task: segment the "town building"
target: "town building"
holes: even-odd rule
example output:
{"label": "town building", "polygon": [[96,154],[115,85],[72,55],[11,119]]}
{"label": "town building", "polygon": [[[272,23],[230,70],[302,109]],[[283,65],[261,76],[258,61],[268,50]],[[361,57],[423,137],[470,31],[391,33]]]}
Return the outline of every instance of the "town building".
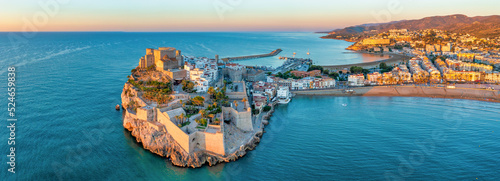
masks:
{"label": "town building", "polygon": [[363,74],[356,74],[352,75],[349,75],[348,78],[348,85],[351,86],[364,86],[365,84],[364,85],[365,78]]}
{"label": "town building", "polygon": [[364,39],[362,42],[363,45],[389,45],[390,43],[390,39],[382,38],[366,38],[368,39]]}

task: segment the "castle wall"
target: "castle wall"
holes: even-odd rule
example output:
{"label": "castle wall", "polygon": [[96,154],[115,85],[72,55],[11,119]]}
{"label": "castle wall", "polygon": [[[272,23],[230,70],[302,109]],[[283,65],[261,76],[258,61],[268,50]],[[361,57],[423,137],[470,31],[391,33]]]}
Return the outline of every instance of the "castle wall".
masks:
{"label": "castle wall", "polygon": [[150,66],[154,65],[155,61],[154,60],[154,55],[152,54],[148,54],[150,55],[146,55],[145,58],[144,56],[146,64],[146,68]]}
{"label": "castle wall", "polygon": [[246,69],[239,70],[235,70],[227,68],[225,68],[222,70],[224,75],[228,75],[230,79],[234,82],[235,81],[239,81],[243,80],[243,75],[245,71],[246,73]]}
{"label": "castle wall", "polygon": [[138,119],[137,115],[128,111],[125,111],[125,117],[129,117],[133,119]]}
{"label": "castle wall", "polygon": [[144,57],[142,57],[139,62],[139,68],[142,68],[143,69],[147,67],[146,63],[147,65],[146,61]]}
{"label": "castle wall", "polygon": [[219,133],[197,132],[197,139],[196,137],[197,142],[192,146],[198,146],[198,148],[218,154],[223,155],[225,155],[224,138],[224,137],[223,133]]}
{"label": "castle wall", "polygon": [[164,64],[163,66],[164,70],[172,69],[176,69],[180,67],[179,62],[178,60],[167,60],[163,62]]}
{"label": "castle wall", "polygon": [[223,113],[224,113],[224,117],[230,117],[230,119],[235,121],[237,127],[240,129],[244,131],[253,131],[253,126],[252,121],[251,112],[250,108],[243,112],[239,112],[234,109],[231,107],[222,107]]}
{"label": "castle wall", "polygon": [[137,108],[137,115],[138,119],[149,121],[154,121],[154,108],[153,110],[150,106],[149,110],[148,108],[140,107],[142,108]]}
{"label": "castle wall", "polygon": [[187,75],[187,71],[183,69],[179,70],[169,71],[164,71],[164,73],[166,73],[168,77],[174,80],[185,79],[185,78]]}
{"label": "castle wall", "polygon": [[164,125],[166,130],[181,147],[189,154],[192,150],[190,146],[190,141],[193,137],[190,136],[192,135],[188,135],[172,122],[168,116],[161,112],[157,109],[157,118],[158,122]]}

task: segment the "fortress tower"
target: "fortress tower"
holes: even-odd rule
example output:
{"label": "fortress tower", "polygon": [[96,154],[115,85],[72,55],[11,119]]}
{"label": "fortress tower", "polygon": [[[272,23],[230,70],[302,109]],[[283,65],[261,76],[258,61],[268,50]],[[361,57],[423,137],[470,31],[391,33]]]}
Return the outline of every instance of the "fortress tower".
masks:
{"label": "fortress tower", "polygon": [[171,78],[176,80],[182,78],[180,77],[185,77],[185,72],[182,68],[184,63],[182,56],[181,51],[171,47],[159,47],[158,49],[148,48],[146,50],[146,55],[141,58],[139,64],[139,68],[146,69],[151,66],[155,65],[157,71],[161,71],[167,73]]}

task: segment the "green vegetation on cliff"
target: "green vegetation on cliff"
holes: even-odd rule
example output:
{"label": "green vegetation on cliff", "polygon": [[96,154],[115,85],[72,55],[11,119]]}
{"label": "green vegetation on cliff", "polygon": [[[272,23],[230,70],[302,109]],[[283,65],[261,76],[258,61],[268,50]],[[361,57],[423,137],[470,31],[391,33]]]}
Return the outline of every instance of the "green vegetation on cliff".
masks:
{"label": "green vegetation on cliff", "polygon": [[171,100],[170,99],[170,95],[172,92],[171,82],[167,82],[169,83],[154,81],[136,81],[132,79],[129,79],[128,82],[141,91],[143,91],[143,93],[142,97],[147,100],[154,101],[160,104],[168,103],[167,102]]}

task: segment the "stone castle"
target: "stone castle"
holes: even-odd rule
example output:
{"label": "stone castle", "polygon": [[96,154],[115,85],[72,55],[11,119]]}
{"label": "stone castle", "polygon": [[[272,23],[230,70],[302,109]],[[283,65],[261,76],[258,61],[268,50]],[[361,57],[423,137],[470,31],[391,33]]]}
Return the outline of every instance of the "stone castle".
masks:
{"label": "stone castle", "polygon": [[186,71],[181,68],[184,64],[183,58],[181,54],[181,51],[171,47],[161,47],[157,49],[149,48],[146,49],[146,55],[142,57],[139,62],[139,66],[138,68],[142,69],[146,69],[152,66],[154,66],[156,70],[166,73],[172,80],[183,80],[186,76]]}
{"label": "stone castle", "polygon": [[[241,147],[235,143],[241,140],[233,139],[226,140],[230,135],[225,134],[225,122],[234,122],[235,126],[242,131],[247,132],[254,132],[253,124],[250,105],[248,101],[242,102],[243,97],[247,100],[245,82],[234,82],[235,87],[232,89],[227,88],[227,95],[231,101],[237,101],[237,105],[232,103],[229,107],[222,106],[222,112],[215,116],[222,122],[218,125],[207,124],[206,128],[202,128],[196,127],[192,124],[183,127],[179,127],[179,120],[176,116],[182,115],[187,115],[183,108],[178,104],[174,104],[168,107],[159,108],[155,106],[150,105],[139,96],[139,90],[129,83],[125,83],[124,90],[121,95],[123,104],[127,106],[130,102],[134,102],[139,105],[136,112],[127,110],[125,114],[125,118],[123,123],[124,127],[130,130],[139,125],[143,125],[143,130],[148,130],[151,132],[141,132],[147,137],[153,139],[149,135],[154,135],[158,136],[167,133],[172,137],[172,141],[175,141],[186,154],[191,154],[199,150],[202,150],[222,156],[226,156],[233,153]],[[187,103],[189,96],[185,95],[173,95],[175,99],[182,100]],[[186,120],[193,122],[201,116],[199,115],[194,115],[190,118]],[[125,92],[126,89],[134,97],[129,97]],[[226,142],[230,143],[228,146]]]}

